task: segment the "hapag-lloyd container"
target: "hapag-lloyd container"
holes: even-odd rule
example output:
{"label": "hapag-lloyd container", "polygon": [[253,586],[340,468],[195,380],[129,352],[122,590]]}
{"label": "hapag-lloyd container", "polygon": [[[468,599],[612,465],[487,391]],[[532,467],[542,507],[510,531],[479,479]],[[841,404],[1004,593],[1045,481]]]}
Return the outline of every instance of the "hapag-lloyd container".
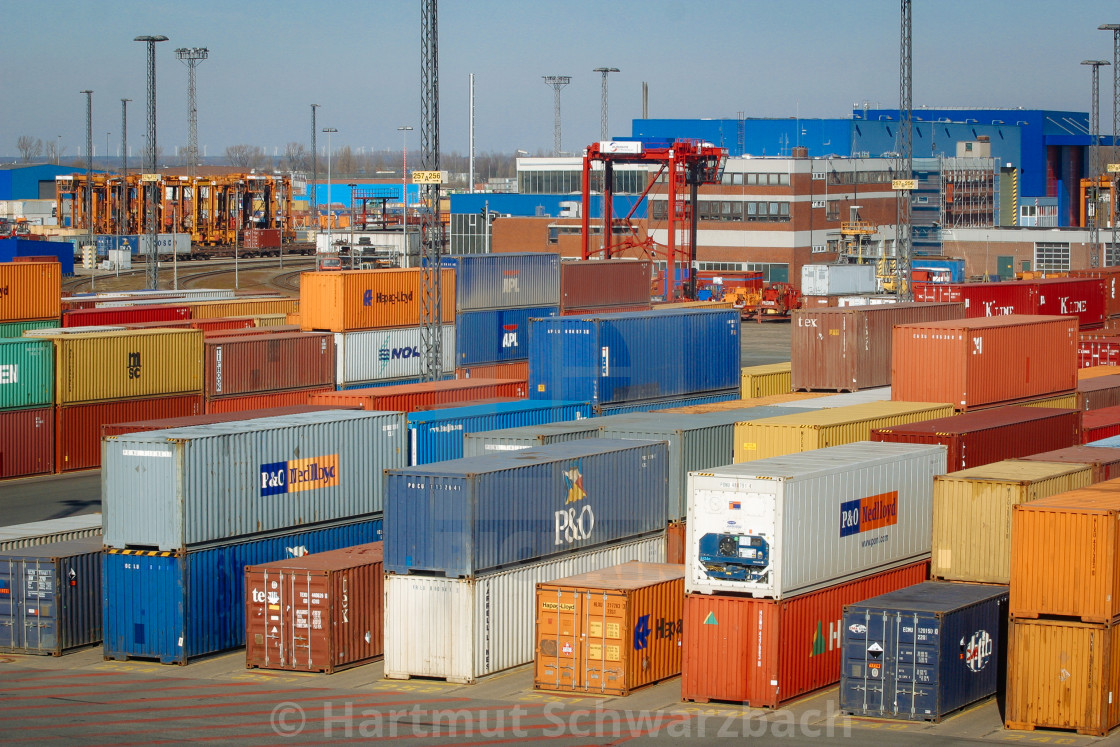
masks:
{"label": "hapag-lloyd container", "polygon": [[1084,464],[1092,469],[1091,483],[1095,483],[1120,478],[1120,448],[1097,447],[1087,444],[1022,457],[1018,460],[1027,461],[1048,462],[1056,464]]}
{"label": "hapag-lloyd container", "polygon": [[557,307],[560,303],[561,264],[559,254],[538,252],[505,253],[450,255],[441,258],[441,267],[455,271],[455,307],[459,312],[506,308]]}
{"label": "hapag-lloyd container", "polygon": [[[335,383],[340,387],[347,387],[369,382],[387,381],[404,378],[419,377],[421,373],[421,329],[417,327],[335,333],[336,361]],[[443,369],[449,371],[454,368],[456,332],[455,325],[446,324],[441,327],[441,352]]]}
{"label": "hapag-lloyd container", "polygon": [[804,694],[837,683],[841,674],[842,650],[840,644],[843,606],[927,580],[928,562],[922,561],[782,600],[761,599],[740,595],[687,594],[684,609],[684,638],[681,688],[683,700],[699,702],[718,700],[749,704],[753,707],[773,707]]}
{"label": "hapag-lloyd container", "polygon": [[46,407],[0,411],[0,478],[18,477],[52,472],[54,468],[54,407]]}
{"label": "hapag-lloyd container", "polygon": [[1095,268],[1070,270],[1068,275],[1072,278],[1096,278],[1102,280],[1104,284],[1103,289],[1105,304],[1105,317],[1112,317],[1120,315],[1120,267],[1113,266]]}
{"label": "hapag-lloyd container", "polygon": [[667,524],[667,447],[663,442],[590,439],[497,455],[461,459],[386,472],[385,484],[385,568],[387,573],[469,578],[511,566],[663,530]]}
{"label": "hapag-lloyd container", "polygon": [[204,341],[206,368],[206,395],[216,397],[333,385],[335,378],[335,340],[332,334],[295,332],[278,334],[209,338]]}
{"label": "hapag-lloyd container", "polygon": [[567,554],[469,579],[452,579],[423,576],[387,574],[385,581],[385,644],[384,677],[392,679],[432,677],[463,684],[473,683],[480,677],[534,661],[535,647],[533,606],[538,583],[605,568],[630,561],[665,563],[665,533],[658,533],[647,537]]}
{"label": "hapag-lloyd container", "polygon": [[327,405],[299,405],[267,409],[207,414],[130,422],[119,422],[101,425],[101,438],[134,433],[141,433],[153,431],[256,419],[267,417],[278,417],[313,412],[320,412],[332,410],[356,410],[361,408],[342,405],[333,406]]}
{"label": "hapag-lloyd container", "polygon": [[779,394],[786,394],[792,392],[791,379],[791,362],[785,362],[741,368],[741,395],[743,399],[747,399]]}
{"label": "hapag-lloyd container", "polygon": [[458,314],[456,326],[456,365],[463,366],[527,360],[529,356],[529,319],[558,316],[558,307],[537,307],[532,308],[502,309],[462,312]]}
{"label": "hapag-lloyd container", "polygon": [[29,338],[1,338],[0,343],[0,409],[18,408],[49,405],[54,401],[54,345],[48,340]]}
{"label": "hapag-lloyd container", "polygon": [[16,321],[58,318],[61,313],[61,273],[60,264],[56,262],[39,263],[0,263],[0,306],[0,321]]}
{"label": "hapag-lloyd container", "polygon": [[99,542],[102,532],[102,518],[100,513],[94,513],[63,517],[50,520],[0,527],[0,553],[46,544],[96,537]]}
{"label": "hapag-lloyd container", "polygon": [[246,667],[253,668],[330,673],[380,656],[384,653],[383,616],[384,583],[382,543],[376,542],[245,567]]}
{"label": "hapag-lloyd container", "polygon": [[477,400],[501,397],[523,398],[527,397],[527,382],[510,380],[474,378],[424,382],[403,385],[378,387],[367,390],[354,390],[318,393],[310,397],[311,404],[332,405],[343,405],[365,410],[390,410],[408,412],[424,407],[437,406],[446,407],[461,403],[471,403]]}
{"label": "hapag-lloyd container", "polygon": [[384,507],[383,469],[405,466],[404,415],[400,412],[328,411],[109,437],[103,443],[102,494],[104,498],[105,542],[108,547],[155,549],[170,551],[267,532],[289,531],[306,526],[380,513]]}
{"label": "hapag-lloyd container", "polygon": [[950,402],[961,411],[1076,391],[1077,383],[1077,321],[1069,317],[1054,317],[1009,315],[991,318],[903,325],[894,328],[892,359],[892,397],[897,400]]}
{"label": "hapag-lloyd container", "polygon": [[929,557],[933,477],[945,473],[945,446],[857,443],[690,473],[686,557],[686,590],[691,593],[742,593],[764,598],[785,598]]}
{"label": "hapag-lloyd container", "polygon": [[602,418],[590,418],[476,432],[464,434],[463,457],[471,457],[527,449],[562,442],[599,437]]}
{"label": "hapag-lloyd container", "polygon": [[1115,406],[1082,412],[1082,443],[1093,444],[1120,434],[1120,406]]}
{"label": "hapag-lloyd container", "polygon": [[241,541],[188,550],[184,554],[150,551],[106,549],[103,555],[104,619],[104,655],[111,659],[155,659],[163,663],[185,664],[191,658],[245,645],[245,567],[382,540],[382,520],[368,519],[246,538]]}
{"label": "hapag-lloyd container", "polygon": [[560,305],[563,312],[571,313],[583,310],[628,306],[649,306],[651,299],[652,263],[647,260],[612,259],[589,261],[563,261],[560,266]]}
{"label": "hapag-lloyd container", "polygon": [[62,313],[62,324],[64,328],[95,325],[109,325],[144,322],[165,322],[191,320],[191,309],[187,305],[139,305],[122,307],[69,310]]}
{"label": "hapag-lloyd container", "polygon": [[307,405],[311,396],[316,393],[334,391],[334,387],[318,387],[306,389],[236,396],[205,399],[205,413],[210,414],[229,413],[242,411]]}
{"label": "hapag-lloyd container", "polygon": [[1082,411],[1096,410],[1108,407],[1120,406],[1120,375],[1111,375],[1109,376],[1099,376],[1089,379],[1079,379],[1077,389],[1078,409]]}
{"label": "hapag-lloyd container", "polygon": [[[419,327],[421,320],[421,270],[417,268],[305,272],[300,276],[300,322],[303,329],[342,332],[367,329],[401,327]],[[442,324],[455,324],[455,271],[444,268],[440,276],[442,299]]]}

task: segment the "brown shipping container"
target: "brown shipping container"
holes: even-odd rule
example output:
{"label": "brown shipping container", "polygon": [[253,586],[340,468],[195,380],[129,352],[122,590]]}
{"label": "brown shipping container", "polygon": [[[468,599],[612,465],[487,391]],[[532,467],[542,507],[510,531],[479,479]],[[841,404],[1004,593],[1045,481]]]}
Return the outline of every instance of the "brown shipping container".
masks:
{"label": "brown shipping container", "polygon": [[1116,406],[1120,406],[1120,375],[1094,377],[1089,379],[1079,379],[1077,389],[1078,409],[1082,411],[1093,410]]}
{"label": "brown shipping container", "polygon": [[680,674],[684,591],[684,566],[634,561],[536,585],[535,689],[625,696],[637,688]]}
{"label": "brown shipping container", "polygon": [[666,562],[672,564],[684,564],[686,556],[685,548],[686,542],[686,523],[682,521],[677,522],[670,522],[667,528],[666,537]]}
{"label": "brown shipping container", "polygon": [[208,319],[222,317],[253,315],[284,315],[298,311],[299,303],[297,299],[284,297],[272,298],[250,298],[193,302],[189,304],[192,308],[192,319]]}
{"label": "brown shipping container", "polygon": [[10,478],[54,472],[54,432],[55,428],[53,407],[0,411],[0,478]]}
{"label": "brown shipping container", "polygon": [[306,389],[205,399],[205,414],[237,412],[247,410],[256,410],[290,406],[309,405],[311,394],[334,391],[333,387],[318,387]]}
{"label": "brown shipping container", "polygon": [[217,337],[249,337],[265,335],[271,335],[283,333],[299,333],[302,331],[298,326],[288,325],[280,325],[276,326],[249,326],[241,328],[214,330],[204,330],[205,337],[209,339]]}
{"label": "brown shipping container", "polygon": [[1082,445],[1078,445],[1062,449],[1019,457],[1020,460],[1060,463],[1085,464],[1092,467],[1093,471],[1092,483],[1120,478],[1120,448],[1094,447]]}
{"label": "brown shipping container", "polygon": [[333,386],[335,371],[335,354],[334,335],[296,332],[276,334],[213,338],[205,340],[206,380],[206,393],[209,398],[325,386]]}
{"label": "brown shipping container", "polygon": [[410,412],[422,407],[439,406],[452,406],[458,403],[497,398],[527,398],[528,385],[526,381],[495,379],[472,378],[419,383],[352,390],[325,392],[312,395],[309,400],[313,404],[346,404],[364,410],[382,410]]}
{"label": "brown shipping container", "polygon": [[[338,332],[368,329],[420,326],[421,305],[420,268],[305,272],[300,276],[300,305],[301,325],[304,330],[322,330]],[[444,269],[441,275],[443,324],[455,324],[455,270]]]}
{"label": "brown shipping container", "polygon": [[506,379],[520,381],[527,381],[529,374],[527,361],[520,362],[489,364],[460,367],[456,368],[456,379],[480,378],[487,379]]}
{"label": "brown shipping container", "polygon": [[644,306],[648,308],[651,302],[652,264],[647,260],[635,260],[615,259],[592,261],[566,261],[561,263],[560,278],[561,308],[562,312],[576,309],[587,310],[611,307]]}
{"label": "brown shipping container", "polygon": [[48,319],[59,319],[61,315],[61,275],[59,262],[46,263],[0,263],[0,322]]}
{"label": "brown shipping container", "polygon": [[1077,278],[1096,278],[1104,281],[1105,313],[1107,317],[1114,317],[1120,315],[1120,267],[1110,266],[1101,268],[1069,270],[1069,276]]}
{"label": "brown shipping container", "polygon": [[297,405],[253,410],[248,410],[224,413],[203,414],[170,418],[103,424],[101,428],[101,438],[113,437],[125,434],[220,423],[232,422],[269,417],[274,417],[336,409],[345,410],[359,409],[344,406],[308,405]]}
{"label": "brown shipping container", "polygon": [[892,355],[892,397],[897,400],[949,402],[962,411],[1046,396],[1075,392],[1077,383],[1077,320],[1071,317],[1007,315],[1001,316],[923,324],[901,325],[895,328]]}
{"label": "brown shipping container", "polygon": [[1012,553],[1009,613],[1016,618],[1036,618],[1042,616],[1070,617],[1086,622],[1109,622],[1120,615],[1120,480],[1113,480],[1014,507],[1012,519]]}
{"label": "brown shipping container", "polygon": [[891,384],[891,360],[892,330],[895,325],[964,319],[965,313],[962,303],[900,303],[883,305],[799,310],[793,312],[791,323],[792,332],[791,351],[792,376],[791,385],[794,390],[854,391]]}
{"label": "brown shipping container", "polygon": [[748,704],[753,707],[775,707],[801,695],[839,682],[841,670],[841,626],[844,606],[925,581],[928,577],[928,560],[779,601],[744,596],[687,594],[684,607],[684,636],[681,689],[683,700],[705,703],[714,700]]}
{"label": "brown shipping container", "polygon": [[382,543],[378,542],[245,567],[245,614],[246,666],[251,668],[328,673],[382,656],[384,652],[383,603],[384,583]]}
{"label": "brown shipping container", "polygon": [[250,329],[256,328],[252,317],[242,317],[238,318],[224,317],[219,317],[211,319],[198,319],[192,320],[188,323],[191,328],[203,330],[205,336],[213,332],[223,332],[235,330]]}
{"label": "brown shipping container", "polygon": [[[1033,730],[1037,728],[1076,730],[1079,734],[1105,736],[1120,723],[1120,623],[1100,625],[1054,620],[1013,620],[1009,629],[1005,725],[1010,730]],[[1038,741],[1052,739],[1042,736]]]}
{"label": "brown shipping container", "polygon": [[835,308],[839,306],[839,296],[835,295],[807,295],[802,297],[802,309],[812,310],[822,308]]}
{"label": "brown shipping container", "polygon": [[657,307],[646,304],[644,305],[639,305],[608,307],[604,307],[592,309],[567,309],[560,312],[562,316],[572,316],[597,314],[625,313],[655,310]]}

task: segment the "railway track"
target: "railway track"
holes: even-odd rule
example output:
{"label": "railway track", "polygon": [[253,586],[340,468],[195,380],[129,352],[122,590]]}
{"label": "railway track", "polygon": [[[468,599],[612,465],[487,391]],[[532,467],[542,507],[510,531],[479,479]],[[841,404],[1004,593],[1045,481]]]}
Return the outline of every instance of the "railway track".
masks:
{"label": "railway track", "polygon": [[[203,279],[228,274],[234,272],[234,262],[225,260],[211,260],[206,264],[210,268],[220,265],[217,269],[208,269],[203,271],[179,272],[179,282],[181,287],[190,287],[195,283]],[[301,266],[301,269],[279,274],[268,282],[272,285],[284,291],[299,291],[298,275],[315,261],[311,259],[296,259],[288,257],[283,264],[290,266]],[[280,259],[253,259],[240,260],[238,269],[243,272],[272,268],[281,266]],[[88,292],[91,288],[91,276],[84,276],[63,282],[62,290],[72,292]],[[118,277],[144,275],[145,269],[141,267],[111,275],[98,275],[96,279],[106,279]],[[166,271],[166,267],[161,266],[161,270]]]}

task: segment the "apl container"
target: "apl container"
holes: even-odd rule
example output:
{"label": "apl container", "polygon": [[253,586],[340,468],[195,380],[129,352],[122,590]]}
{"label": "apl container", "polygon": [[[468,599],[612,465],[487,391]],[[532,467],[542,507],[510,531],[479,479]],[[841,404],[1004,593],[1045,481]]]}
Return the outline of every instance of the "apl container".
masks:
{"label": "apl container", "polygon": [[313,404],[330,405],[341,405],[366,410],[391,410],[409,412],[423,407],[438,406],[444,407],[473,402],[480,399],[490,399],[500,397],[523,398],[527,397],[527,382],[510,380],[477,378],[473,379],[433,381],[394,386],[377,387],[366,390],[355,390],[319,393],[311,396],[310,400]]}
{"label": "apl container", "polygon": [[537,584],[535,612],[536,620],[534,687],[541,690],[626,696],[633,690],[679,674],[683,631],[684,574],[682,565],[632,562]]}
{"label": "apl container", "polygon": [[333,387],[317,387],[307,389],[235,396],[205,399],[205,413],[210,414],[226,413],[284,407],[307,405],[312,395],[323,392],[334,391]]}
{"label": "apl container", "polygon": [[206,393],[209,398],[334,385],[335,381],[335,338],[329,334],[295,332],[252,336],[207,338],[204,343],[206,382]]}
{"label": "apl container", "polygon": [[557,307],[560,303],[560,258],[558,254],[538,252],[503,253],[454,255],[441,257],[442,267],[455,271],[455,290],[456,307],[459,312],[498,309],[538,307]]}
{"label": "apl container", "polygon": [[470,579],[388,574],[385,581],[385,645],[384,676],[391,679],[430,677],[465,684],[473,683],[480,677],[532,662],[536,646],[533,610],[537,584],[628,562],[664,563],[665,541],[663,532],[646,537],[572,553]]}
{"label": "apl container", "polygon": [[54,407],[46,407],[0,411],[0,478],[19,477],[54,472],[54,438],[55,434]]}
{"label": "apl container", "polygon": [[686,590],[691,593],[738,593],[767,598],[785,598],[929,557],[933,476],[945,473],[944,446],[858,443],[723,467],[689,474],[689,507],[687,523]]}
{"label": "apl container", "polygon": [[0,322],[46,319],[51,318],[58,319],[61,313],[60,305],[61,291],[61,273],[60,264],[56,262],[39,263],[0,263]]}
{"label": "apl container", "polygon": [[606,418],[591,418],[493,430],[465,434],[463,444],[463,457],[471,457],[527,449],[561,442],[600,437],[600,422]]}
{"label": "apl container", "polygon": [[382,540],[382,520],[368,519],[335,525],[246,538],[241,541],[188,550],[184,555],[165,552],[107,549],[104,553],[104,655],[111,659],[154,659],[164,663],[184,664],[194,657],[242,646],[245,642],[245,567]]}
{"label": "apl container", "polygon": [[[320,330],[337,332],[396,327],[419,327],[421,320],[421,268],[397,269],[326,271],[302,273],[300,279],[300,323],[304,330]],[[445,268],[440,273],[442,324],[453,324],[455,319],[455,271]]]}
{"label": "apl container", "polygon": [[384,583],[382,543],[376,542],[245,567],[246,667],[253,668],[329,673],[379,657],[384,654],[383,615]]}
{"label": "apl container", "polygon": [[0,651],[28,654],[59,655],[69,649],[99,643],[102,639],[100,537],[38,545],[0,553]]}
{"label": "apl container", "polygon": [[872,264],[806,264],[801,267],[801,293],[814,296],[822,296],[846,294],[873,293],[878,290],[875,268]]}
{"label": "apl container", "polygon": [[1112,375],[1095,377],[1090,379],[1079,379],[1077,389],[1078,409],[1082,411],[1095,410],[1110,407],[1120,406],[1120,375]]}
{"label": "apl container", "polygon": [[29,338],[0,338],[0,409],[21,408],[49,405],[54,402],[54,344],[48,340]]}
{"label": "apl container", "polygon": [[59,327],[59,319],[49,319],[47,320],[8,322],[0,323],[0,338],[18,338],[23,336],[25,331],[34,330],[53,329]]}
{"label": "apl container", "polygon": [[144,322],[166,322],[191,320],[191,307],[184,305],[138,305],[121,307],[69,310],[62,313],[62,328],[98,325],[111,325]]}
{"label": "apl container", "polygon": [[[420,376],[422,372],[421,353],[421,329],[416,327],[339,333],[335,335],[335,345],[337,349],[337,362],[335,382],[339,387],[359,386],[368,382],[379,382]],[[443,370],[450,371],[454,368],[456,331],[454,325],[443,325],[441,329],[441,363]]]}
{"label": "apl container", "polygon": [[1069,448],[1035,454],[1018,458],[1025,461],[1047,462],[1057,464],[1084,464],[1092,469],[1091,483],[1095,483],[1120,478],[1120,448],[1097,447],[1090,445],[1077,445]]}
{"label": "apl container", "polygon": [[0,527],[0,552],[7,552],[39,545],[96,537],[100,543],[102,531],[102,518],[100,513],[90,513],[43,521]]}
{"label": "apl container", "polygon": [[381,513],[384,505],[382,470],[405,466],[404,419],[403,413],[330,411],[123,435],[104,440],[102,483],[107,547],[172,551],[267,532],[292,531],[296,528]]}
{"label": "apl container", "polygon": [[652,262],[647,260],[614,259],[610,260],[576,261],[562,261],[560,268],[560,306],[565,313],[579,313],[590,310],[628,306],[649,306],[651,301]]}
{"label": "apl container", "polygon": [[460,312],[457,318],[456,335],[456,366],[472,366],[529,359],[529,319],[534,318],[544,318],[558,316],[559,308],[553,307],[542,307]]}
{"label": "apl container", "polygon": [[506,567],[663,530],[667,523],[667,447],[663,442],[590,439],[501,454],[461,459],[386,472],[386,529],[385,568],[388,573],[469,578]]}
{"label": "apl container", "polygon": [[748,399],[777,394],[785,394],[792,391],[791,380],[791,362],[785,362],[741,368],[741,398]]}
{"label": "apl container", "polygon": [[1006,652],[1008,587],[928,581],[845,606],[841,630],[843,655],[840,685],[840,709],[845,713],[863,717],[940,722],[946,715],[1001,691]]}

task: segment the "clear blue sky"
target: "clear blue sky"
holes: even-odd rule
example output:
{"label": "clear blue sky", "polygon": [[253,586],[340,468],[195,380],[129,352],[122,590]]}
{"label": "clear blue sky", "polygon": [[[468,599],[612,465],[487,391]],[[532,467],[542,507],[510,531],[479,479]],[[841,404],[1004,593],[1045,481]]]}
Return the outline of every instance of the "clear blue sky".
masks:
{"label": "clear blue sky", "polygon": [[[628,135],[631,119],[641,116],[641,82],[649,82],[650,117],[734,117],[739,110],[756,117],[844,117],[860,99],[895,107],[898,101],[898,0],[642,0],[443,0],[440,5],[441,146],[464,154],[468,146],[468,73],[476,73],[476,145],[477,151],[552,150],[554,97],[541,75],[571,75],[574,82],[562,93],[564,149],[577,151],[599,136],[600,65],[621,68],[610,80],[611,134]],[[166,34],[171,40],[158,45],[158,140],[166,153],[186,142],[186,68],[174,56],[175,47],[208,46],[211,57],[198,68],[199,143],[213,157],[232,144],[247,143],[281,151],[288,141],[310,142],[310,103],[320,103],[319,127],[337,127],[333,145],[399,150],[398,125],[413,125],[409,148],[418,148],[420,7],[418,0],[205,0],[177,1],[0,0],[3,105],[0,109],[0,154],[16,154],[15,141],[23,133],[49,140],[60,134],[68,157],[84,142],[84,88],[94,89],[94,147],[101,156],[108,131],[113,153],[119,143],[120,97],[130,98],[129,134],[134,154],[145,129],[145,51],[134,35]],[[1096,26],[1120,20],[1120,5],[1102,0],[914,0],[914,105],[1089,109],[1090,73],[1079,61],[1090,58],[1112,59],[1112,36]],[[1112,71],[1102,68],[1102,133],[1111,131]]]}

